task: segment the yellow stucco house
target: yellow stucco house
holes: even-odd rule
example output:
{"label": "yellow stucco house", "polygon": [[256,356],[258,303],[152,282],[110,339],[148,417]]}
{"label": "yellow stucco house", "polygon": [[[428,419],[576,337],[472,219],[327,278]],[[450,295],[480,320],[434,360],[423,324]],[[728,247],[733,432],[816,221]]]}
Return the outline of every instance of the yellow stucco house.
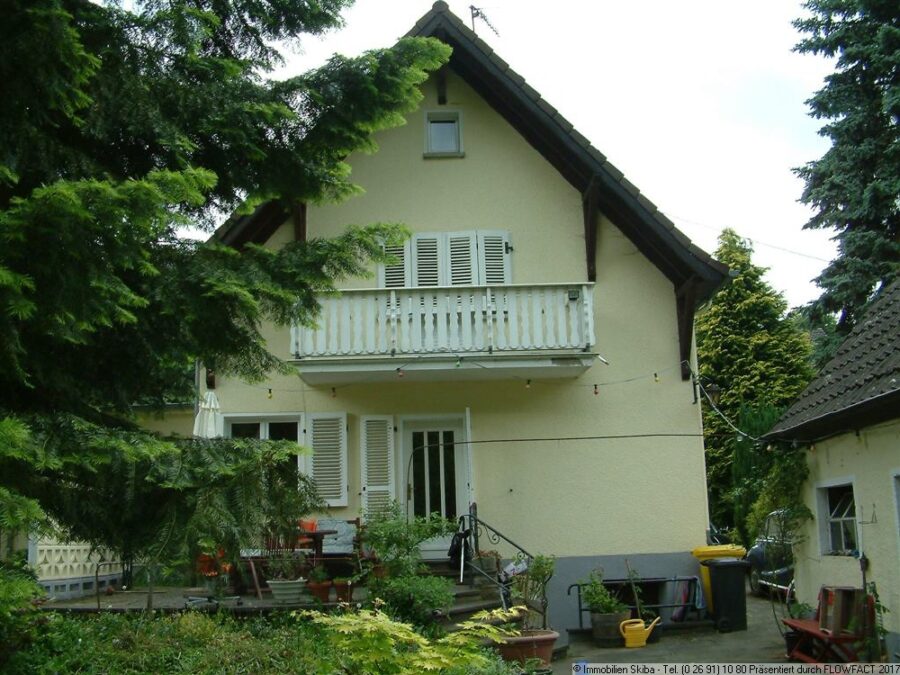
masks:
{"label": "yellow stucco house", "polygon": [[805,447],[810,476],[803,488],[804,501],[815,517],[806,524],[795,549],[797,598],[815,607],[820,586],[862,587],[861,557],[867,559],[866,582],[874,582],[881,600],[889,611],[884,617],[890,660],[900,662],[900,279],[884,289],[830,361],[770,432],[768,438],[798,442]]}
{"label": "yellow stucco house", "polygon": [[318,330],[270,328],[268,348],[297,367],[297,373],[252,385],[226,378],[200,377],[215,389],[225,420],[225,435],[296,440],[314,450],[303,462],[337,517],[355,518],[372,506],[397,498],[410,515],[437,512],[455,518],[477,503],[479,516],[530,552],[556,555],[558,567],[550,589],[551,624],[560,629],[577,625],[575,603],[565,589],[600,563],[610,576],[625,576],[624,557],[645,576],[698,573],[691,549],[704,543],[708,521],[701,416],[694,394],[693,314],[724,280],[727,270],[694,245],[568,122],[439,1],[409,33],[437,37],[454,48],[450,63],[422,85],[423,101],[404,126],[376,134],[378,152],[351,156],[352,178],[365,192],[339,205],[308,205],[289,214],[273,202],[225,224],[216,236],[237,249],[250,242],[275,248],[297,238],[334,237],[349,224],[403,221],[414,233],[406,245],[394,251],[399,262],[347,283],[339,297],[323,298]]}

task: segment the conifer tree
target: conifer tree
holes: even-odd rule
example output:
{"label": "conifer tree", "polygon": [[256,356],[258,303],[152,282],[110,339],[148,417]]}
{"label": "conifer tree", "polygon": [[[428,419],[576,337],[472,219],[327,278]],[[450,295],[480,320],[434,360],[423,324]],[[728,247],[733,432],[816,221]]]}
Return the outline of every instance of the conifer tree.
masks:
{"label": "conifer tree", "polygon": [[[281,59],[274,46],[337,27],[350,0],[136,0],[130,3],[86,0],[8,0],[0,10],[0,328],[0,529],[31,525],[42,505],[70,533],[96,543],[118,536],[90,527],[106,504],[107,511],[129,495],[107,493],[130,485],[126,476],[143,475],[144,522],[151,522],[156,507],[200,502],[187,494],[217,483],[201,471],[204,462],[220,468],[223,481],[247,455],[194,447],[195,473],[169,477],[172,453],[188,452],[138,432],[128,416],[132,403],[192,397],[190,371],[198,360],[251,381],[286,366],[266,348],[260,329],[263,322],[310,324],[317,314],[316,294],[333,289],[336,278],[363,273],[389,243],[405,236],[397,224],[353,224],[337,239],[293,242],[277,252],[249,245],[243,251],[179,238],[183,226],[212,227],[217,215],[275,200],[288,210],[297,203],[339,200],[355,194],[346,159],[353,152],[374,150],[373,132],[399,123],[420,101],[419,84],[449,57],[449,48],[433,39],[407,39],[356,58],[332,57],[324,67],[277,82],[268,76]],[[183,512],[170,522],[204,522]],[[164,492],[175,500],[150,502]]]}
{"label": "conifer tree", "polygon": [[[696,328],[699,375],[704,386],[717,385],[721,393],[717,408],[741,430],[743,423],[753,436],[766,430],[766,425],[759,426],[759,419],[773,419],[773,410],[781,410],[800,393],[812,377],[809,361],[811,346],[808,335],[786,316],[787,304],[782,294],[774,290],[763,278],[765,269],[752,263],[752,246],[729,228],[721,233],[715,257],[729,266],[733,276],[697,317]],[[731,467],[737,454],[740,467],[752,467],[760,480],[766,471],[765,458],[750,458],[746,453],[761,451],[754,445],[750,450],[731,425],[704,402],[704,426],[711,519],[719,526],[735,526],[734,509],[745,515],[755,499],[759,486],[747,492],[747,485],[741,482],[739,494],[735,494]]]}
{"label": "conifer tree", "polygon": [[[806,182],[801,200],[815,210],[806,228],[835,230],[839,253],[816,280],[823,292],[808,310],[815,326],[821,330],[828,353],[816,360],[823,364],[854,325],[877,289],[895,278],[900,268],[900,4],[893,0],[808,0],[805,5],[812,15],[794,22],[795,27],[807,36],[797,45],[796,51],[836,58],[835,72],[827,77],[824,86],[808,101],[814,118],[826,121],[819,134],[831,139],[831,147],[822,157],[794,171]],[[828,315],[837,313],[836,338],[829,339]]]}

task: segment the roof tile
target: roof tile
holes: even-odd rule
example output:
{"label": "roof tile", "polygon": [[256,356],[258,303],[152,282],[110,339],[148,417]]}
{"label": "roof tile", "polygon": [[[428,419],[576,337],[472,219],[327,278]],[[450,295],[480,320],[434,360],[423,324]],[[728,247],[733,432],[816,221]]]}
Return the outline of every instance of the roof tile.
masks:
{"label": "roof tile", "polygon": [[772,436],[790,437],[791,430],[819,421],[865,403],[875,398],[900,391],[900,288],[900,280],[896,280],[881,292],[851,333],[838,349],[834,357],[787,411],[768,434]]}

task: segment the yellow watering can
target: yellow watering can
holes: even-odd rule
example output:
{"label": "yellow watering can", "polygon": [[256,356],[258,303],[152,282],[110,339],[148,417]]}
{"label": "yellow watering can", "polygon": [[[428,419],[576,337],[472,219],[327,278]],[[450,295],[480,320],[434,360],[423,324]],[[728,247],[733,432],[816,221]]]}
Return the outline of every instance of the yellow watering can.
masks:
{"label": "yellow watering can", "polygon": [[657,617],[648,627],[642,619],[631,619],[621,622],[619,629],[621,634],[625,640],[625,644],[626,648],[644,647],[650,634],[656,625],[661,621],[661,617]]}

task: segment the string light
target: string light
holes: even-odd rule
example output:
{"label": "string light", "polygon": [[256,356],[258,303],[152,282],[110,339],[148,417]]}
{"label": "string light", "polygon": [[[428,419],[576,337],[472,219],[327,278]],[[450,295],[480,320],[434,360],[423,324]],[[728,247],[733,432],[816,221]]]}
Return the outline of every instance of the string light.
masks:
{"label": "string light", "polygon": [[[686,360],[676,365],[653,372],[624,379],[592,384],[557,383],[552,381],[540,381],[541,386],[562,386],[575,388],[592,387],[594,396],[599,396],[599,386],[611,386],[631,383],[652,378],[659,383],[659,374],[668,372],[686,365],[693,376],[693,381],[697,383],[697,375]],[[708,401],[713,412],[721,418],[731,427],[732,431],[744,437],[757,442],[762,440],[739,429],[716,405],[706,388],[698,384],[697,386]],[[785,439],[793,449],[799,448],[800,444],[810,445],[810,452],[816,452],[815,442],[829,436],[810,439]],[[306,408],[305,395],[309,388],[302,383],[300,389],[284,388],[277,391],[291,393],[300,393],[303,397],[303,407]],[[362,386],[378,382],[377,376],[369,380],[361,380],[345,386]],[[267,398],[273,398],[274,389],[263,386],[246,385],[252,389],[267,389]],[[648,435],[624,435],[616,436],[590,437],[593,438],[633,438],[644,437]],[[476,367],[488,370],[491,367],[470,359],[469,363]],[[396,368],[398,378],[404,378],[403,366]],[[655,434],[652,436],[688,436],[688,434]],[[456,366],[461,365],[462,356],[457,356]],[[847,434],[855,431],[859,437],[858,430],[846,429]],[[530,386],[532,380],[526,379],[526,389]],[[332,397],[336,397],[336,388],[332,387]],[[412,359],[403,365],[414,363],[418,359]],[[527,439],[507,439],[512,442]],[[721,436],[725,433],[716,433],[710,435]],[[571,440],[570,439],[545,439],[543,440]]]}
{"label": "string light", "polygon": [[[578,384],[571,382],[559,382],[552,380],[542,380],[532,383],[535,387],[539,385],[543,387],[586,388],[592,389],[596,386],[602,386],[606,387],[645,381],[654,376],[653,371],[638,375],[618,380],[605,381],[598,384]],[[366,378],[362,378],[349,384],[343,385],[337,388],[364,386],[371,384],[376,384],[381,381],[380,376],[376,374]],[[305,395],[309,389],[315,389],[315,387],[308,387],[301,381],[300,388],[284,387],[274,388],[270,390],[285,393],[300,393]],[[413,357],[395,369],[398,377],[403,377],[405,373],[404,368],[418,361],[421,357]],[[472,367],[490,370],[491,366],[473,359],[469,358],[466,363]],[[680,368],[680,364],[655,371],[655,376]],[[252,389],[268,390],[267,385],[245,385]],[[454,366],[458,363],[460,368],[464,357],[458,355]],[[513,380],[520,380],[524,382],[527,378],[513,376]],[[299,368],[297,374],[300,375]]]}

